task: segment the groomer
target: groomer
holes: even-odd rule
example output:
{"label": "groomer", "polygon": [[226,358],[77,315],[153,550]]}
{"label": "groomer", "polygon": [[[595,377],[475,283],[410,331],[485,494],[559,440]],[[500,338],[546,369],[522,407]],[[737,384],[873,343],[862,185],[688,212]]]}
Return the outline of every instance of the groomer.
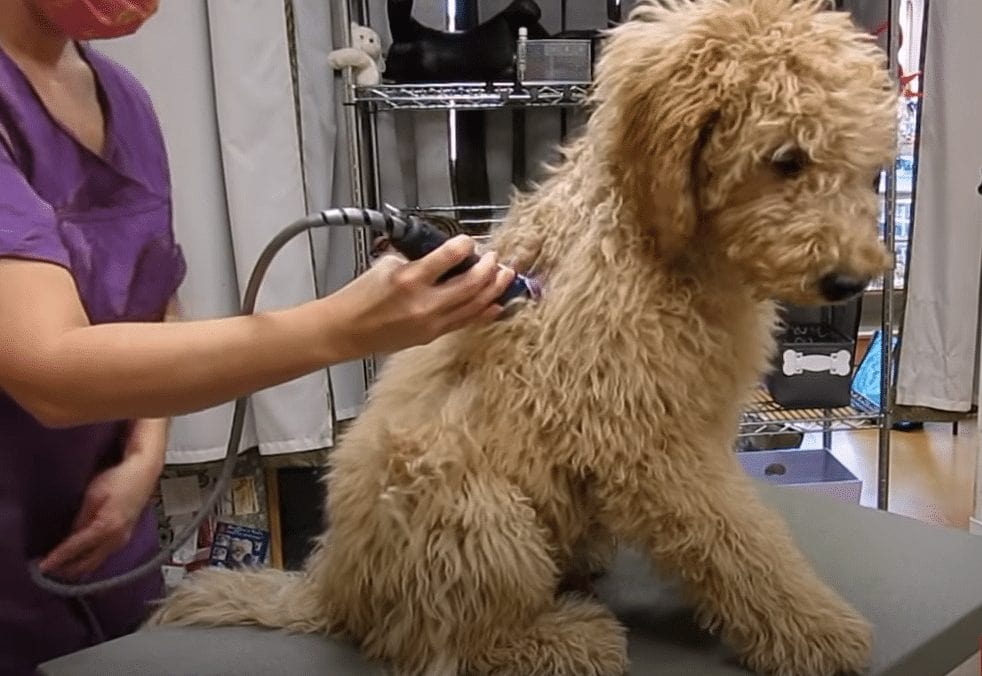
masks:
{"label": "groomer", "polygon": [[173,235],[168,167],[161,133],[145,89],[127,72],[82,41],[130,34],[156,11],[156,0],[0,0],[0,617],[0,674],[30,674],[37,663],[134,630],[144,617],[148,602],[162,591],[158,574],[80,603],[44,593],[29,580],[28,562],[40,558],[43,573],[69,580],[103,577],[128,570],[157,552],[156,523],[148,502],[163,465],[168,417],[207,408],[346,360],[420,344],[471,322],[490,321],[501,311],[494,301],[512,279],[490,253],[465,274],[438,285],[435,280],[473,251],[473,240],[458,237],[415,264],[389,258],[331,296],[282,311],[207,321],[171,322],[174,295],[185,274],[185,262]]}

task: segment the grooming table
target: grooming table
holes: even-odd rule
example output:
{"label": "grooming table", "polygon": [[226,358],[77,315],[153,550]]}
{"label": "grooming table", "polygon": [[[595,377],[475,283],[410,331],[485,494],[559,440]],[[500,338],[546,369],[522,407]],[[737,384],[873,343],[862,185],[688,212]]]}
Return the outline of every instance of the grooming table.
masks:
{"label": "grooming table", "polygon": [[[821,574],[876,625],[876,641],[872,674],[898,676],[943,676],[978,651],[982,625],[982,538],[964,532],[925,525],[910,519],[842,502],[795,488],[761,485],[762,496],[785,516],[794,531],[796,540]],[[101,676],[108,674],[215,676],[222,674],[266,676],[270,674],[344,676],[387,673],[381,666],[365,662],[351,646],[335,641],[250,628],[196,629],[160,628],[141,632],[41,665],[42,676]],[[653,579],[641,557],[626,550],[597,590],[630,629],[631,674],[692,675],[709,676],[747,674],[717,640],[700,632],[670,587]]]}

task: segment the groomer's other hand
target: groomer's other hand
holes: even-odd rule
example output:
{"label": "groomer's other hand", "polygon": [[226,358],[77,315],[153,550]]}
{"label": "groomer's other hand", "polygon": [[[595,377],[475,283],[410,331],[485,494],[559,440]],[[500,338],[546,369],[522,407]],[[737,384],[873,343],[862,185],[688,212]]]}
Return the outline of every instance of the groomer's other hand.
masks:
{"label": "groomer's other hand", "polygon": [[95,477],[88,486],[70,535],[40,562],[40,572],[65,579],[74,580],[93,572],[112,554],[127,543],[149,497],[151,488],[147,487],[147,473],[139,462],[128,459]]}
{"label": "groomer's other hand", "polygon": [[164,463],[167,434],[167,419],[142,419],[134,422],[120,463],[103,471],[92,479],[87,487],[70,534],[39,563],[40,572],[69,580],[76,580],[99,569],[107,558],[127,543],[153,492]]}
{"label": "groomer's other hand", "polygon": [[442,275],[467,258],[475,249],[474,239],[458,235],[418,261],[408,262],[395,256],[383,255],[372,268],[333,295],[357,345],[353,351],[386,353],[429,342],[439,336],[473,323],[484,323],[494,320],[503,309],[495,302],[515,276],[514,271],[499,267],[496,253],[488,252],[469,270],[444,282],[438,282]]}

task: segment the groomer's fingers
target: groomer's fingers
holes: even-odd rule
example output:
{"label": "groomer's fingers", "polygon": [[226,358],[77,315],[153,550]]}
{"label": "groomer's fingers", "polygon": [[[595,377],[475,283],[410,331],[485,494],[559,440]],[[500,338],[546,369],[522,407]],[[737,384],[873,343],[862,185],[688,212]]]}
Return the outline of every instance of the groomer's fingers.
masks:
{"label": "groomer's fingers", "polygon": [[397,252],[393,251],[384,251],[368,263],[371,268],[377,268],[381,267],[385,269],[393,270],[402,266],[409,262],[406,258]]}
{"label": "groomer's fingers", "polygon": [[494,322],[501,314],[505,310],[502,306],[494,304],[487,307],[477,315],[467,315],[462,317],[458,317],[444,328],[445,332],[455,331],[470,326],[485,326]]}
{"label": "groomer's fingers", "polygon": [[452,326],[459,326],[475,320],[492,319],[496,318],[503,310],[502,306],[495,303],[496,299],[501,296],[515,277],[515,272],[508,268],[496,267],[493,282],[476,296],[453,312],[448,318]]}
{"label": "groomer's fingers", "polygon": [[71,535],[44,558],[39,565],[41,573],[60,572],[81,559],[85,558],[105,540],[106,536],[102,529],[94,525],[98,522],[94,522],[87,527]]}
{"label": "groomer's fingers", "polygon": [[77,579],[96,570],[112,553],[122,547],[129,539],[133,528],[110,529],[96,525],[91,525],[85,530],[94,532],[98,535],[96,540],[87,540],[89,546],[81,546],[76,550],[57,568],[52,568],[51,572],[66,579]]}
{"label": "groomer's fingers", "polygon": [[[438,287],[438,302],[445,306],[448,312],[455,313],[461,308],[480,299],[482,295],[486,295],[492,291],[501,270],[496,252],[488,252],[470,269],[449,279],[443,284]],[[492,299],[498,296],[493,295]]]}
{"label": "groomer's fingers", "polygon": [[96,518],[100,509],[105,502],[105,498],[100,499],[89,494],[84,497],[83,503],[74,520],[71,529],[72,533],[79,531]]}
{"label": "groomer's fingers", "polygon": [[471,237],[464,235],[458,235],[446,241],[439,247],[422,258],[407,265],[403,274],[407,275],[407,282],[421,283],[429,286],[435,284],[440,277],[474,253],[476,243]]}
{"label": "groomer's fingers", "polygon": [[105,541],[98,547],[90,551],[84,557],[73,562],[64,567],[61,574],[65,579],[76,580],[97,570],[112,552],[116,550],[119,543],[115,541]]}

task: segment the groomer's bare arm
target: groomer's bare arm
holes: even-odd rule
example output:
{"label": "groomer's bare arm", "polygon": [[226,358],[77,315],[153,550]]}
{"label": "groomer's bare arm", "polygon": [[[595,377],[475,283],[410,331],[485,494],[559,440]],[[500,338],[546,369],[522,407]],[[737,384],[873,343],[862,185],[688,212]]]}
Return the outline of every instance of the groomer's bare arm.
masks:
{"label": "groomer's bare arm", "polygon": [[436,280],[473,251],[473,240],[459,237],[416,263],[404,264],[394,260],[373,268],[333,295],[284,310],[212,320],[159,323],[124,323],[89,325],[70,274],[58,265],[0,258],[0,387],[46,425],[62,427],[109,419],[164,418],[206,408],[291,380],[329,365],[377,352],[389,352],[429,341],[439,335],[469,323],[492,320],[502,309],[493,302],[510,282],[513,274],[499,269],[494,255],[487,255],[468,272],[437,286]]}
{"label": "groomer's bare arm", "polygon": [[[141,418],[134,420],[123,454],[125,459],[132,459],[139,456],[148,468],[148,474],[156,477],[163,469],[166,457],[166,449],[171,419],[169,416],[160,418]],[[164,322],[175,322],[181,320],[177,299],[175,295],[168,303],[164,317]]]}
{"label": "groomer's bare arm", "polygon": [[[340,337],[329,336],[330,326],[340,324],[320,317],[333,311],[329,304],[304,306],[276,313],[195,322],[102,324],[90,327],[69,273],[60,267],[43,263],[3,260],[0,264],[0,386],[47,426],[66,426],[113,418],[164,418],[208,407],[298,376],[349,356]],[[313,340],[318,332],[325,338]]]}

